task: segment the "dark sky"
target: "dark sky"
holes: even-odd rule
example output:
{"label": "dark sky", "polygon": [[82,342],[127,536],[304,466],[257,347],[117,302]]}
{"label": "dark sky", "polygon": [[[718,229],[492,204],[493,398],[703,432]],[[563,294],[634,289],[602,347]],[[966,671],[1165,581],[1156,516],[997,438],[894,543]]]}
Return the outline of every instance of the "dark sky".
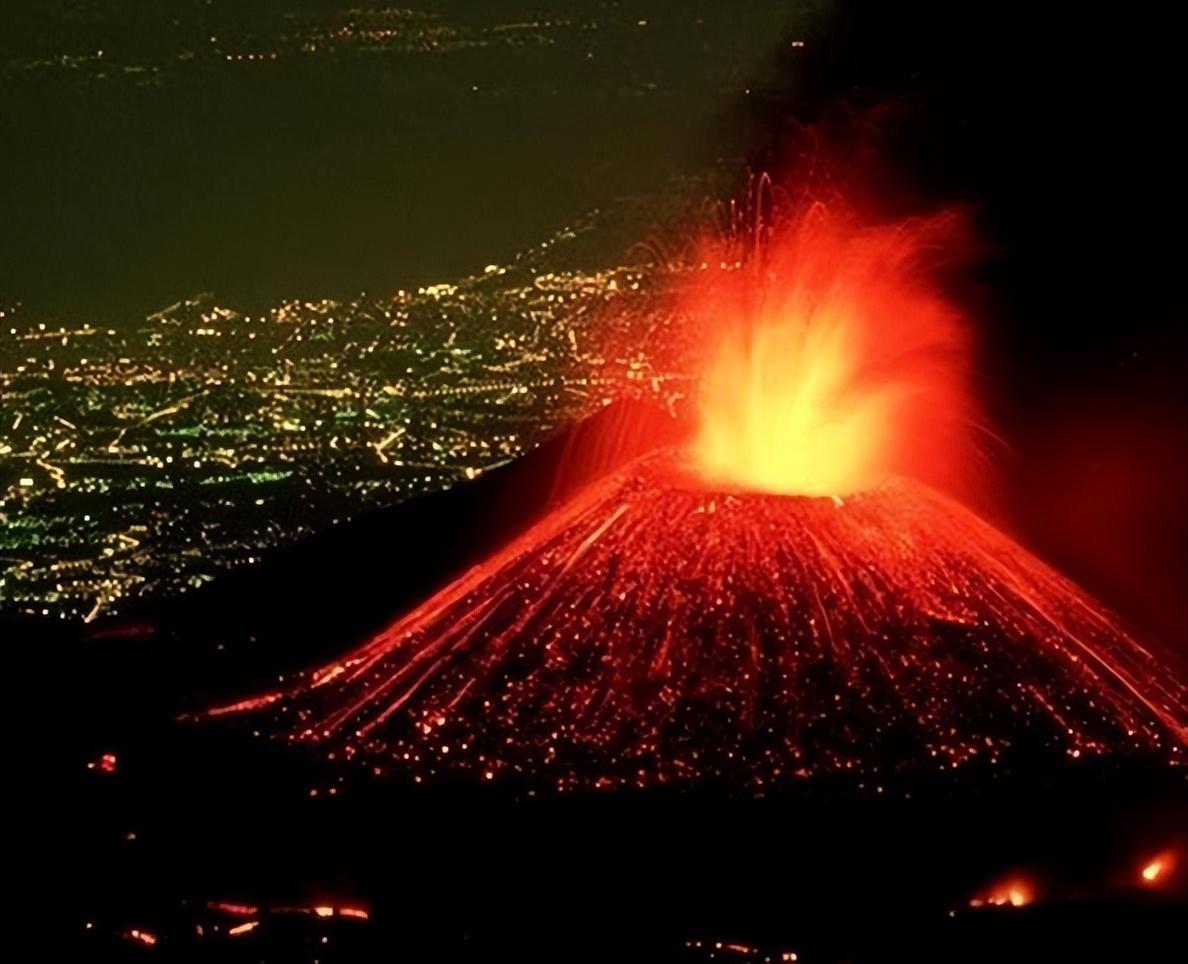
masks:
{"label": "dark sky", "polygon": [[[6,186],[7,229],[0,235],[0,294],[44,311],[131,320],[197,291],[210,290],[239,308],[257,308],[290,296],[345,297],[455,278],[542,241],[572,219],[623,194],[652,191],[736,144],[708,139],[711,122],[732,104],[806,3],[760,2],[734,6],[701,0],[685,4],[581,2],[414,3],[420,14],[395,24],[442,31],[440,50],[376,50],[355,42],[306,55],[297,38],[313,24],[325,30],[352,22],[348,10],[392,5],[321,0],[165,0],[158,2],[53,0],[10,18],[0,95],[0,182]],[[265,63],[223,59],[255,53],[279,53]]]}
{"label": "dark sky", "polygon": [[807,111],[838,99],[897,105],[899,122],[889,141],[908,198],[972,204],[988,252],[979,273],[983,390],[994,422],[1008,445],[997,454],[1007,516],[1030,544],[1178,649],[1188,654],[1188,326],[1185,123],[1188,118],[1184,12],[1167,5],[1139,2],[1103,14],[1084,7],[1014,3],[851,3],[837,21],[833,54],[816,72]]}

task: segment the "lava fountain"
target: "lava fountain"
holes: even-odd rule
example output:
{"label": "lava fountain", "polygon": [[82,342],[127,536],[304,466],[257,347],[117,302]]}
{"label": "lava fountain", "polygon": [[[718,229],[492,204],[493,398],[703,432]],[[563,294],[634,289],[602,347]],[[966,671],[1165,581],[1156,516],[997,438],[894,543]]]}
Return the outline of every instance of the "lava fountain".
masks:
{"label": "lava fountain", "polygon": [[732,785],[767,786],[826,772],[883,778],[921,769],[1002,766],[1041,754],[1065,759],[1120,750],[1181,758],[1188,692],[1110,613],[1010,539],[922,479],[942,478],[958,461],[974,409],[967,388],[969,335],[960,314],[929,280],[928,261],[944,251],[954,223],[945,218],[871,229],[817,207],[782,231],[770,229],[739,258],[734,237],[700,251],[681,309],[707,336],[697,432],[691,446],[656,450],[607,475],[340,661],[306,675],[298,686],[213,712],[260,711],[287,736],[419,781],[457,772],[488,781],[512,776],[566,789],[722,780]]}
{"label": "lava fountain", "polygon": [[960,312],[943,297],[930,276],[943,258],[964,247],[961,220],[951,213],[887,226],[863,226],[853,217],[817,203],[781,233],[764,232],[757,253],[749,258],[726,258],[719,243],[702,252],[698,282],[685,290],[684,311],[707,336],[709,349],[702,381],[696,449],[698,469],[707,480],[759,491],[804,495],[844,495],[873,488],[894,474],[941,479],[968,456],[965,441],[976,418],[969,382],[970,327]]}

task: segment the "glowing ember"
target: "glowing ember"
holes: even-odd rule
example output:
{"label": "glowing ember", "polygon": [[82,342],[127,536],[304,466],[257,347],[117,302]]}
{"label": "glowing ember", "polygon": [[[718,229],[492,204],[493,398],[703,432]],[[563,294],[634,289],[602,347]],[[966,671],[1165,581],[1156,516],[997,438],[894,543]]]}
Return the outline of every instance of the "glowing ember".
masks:
{"label": "glowing ember", "polygon": [[973,408],[965,382],[969,338],[962,317],[927,281],[924,262],[940,243],[951,241],[955,220],[947,217],[882,227],[863,227],[819,204],[766,237],[759,257],[733,261],[714,244],[701,256],[705,268],[687,291],[684,310],[702,327],[719,332],[709,358],[700,400],[700,428],[695,449],[699,468],[709,479],[767,492],[816,495],[844,495],[873,488],[895,472],[927,477],[939,463],[952,456]]}
{"label": "glowing ember", "polygon": [[105,753],[96,761],[88,762],[87,769],[96,769],[105,774],[113,774],[117,771],[118,763],[117,756],[113,753]]}
{"label": "glowing ember", "polygon": [[260,911],[255,905],[249,905],[224,902],[208,902],[207,907],[211,910],[234,916],[240,916],[247,917],[254,916]]}
{"label": "glowing ember", "polygon": [[416,780],[459,770],[484,780],[511,774],[546,779],[556,787],[632,785],[722,777],[755,785],[821,772],[887,773],[902,769],[1007,763],[1015,747],[1073,757],[1126,749],[1177,755],[1184,736],[1185,688],[1091,599],[989,525],[935,490],[901,479],[845,501],[708,489],[676,453],[661,451],[603,480],[344,659],[309,676],[294,692],[240,703],[239,710],[272,706],[277,724],[294,738],[345,753],[385,756]]}
{"label": "glowing ember", "polygon": [[1150,886],[1162,885],[1173,872],[1177,863],[1178,854],[1173,850],[1169,849],[1154,856],[1141,868],[1140,875],[1143,884]]}
{"label": "glowing ember", "polygon": [[718,779],[757,786],[822,772],[874,774],[1008,762],[1013,753],[1047,751],[1069,759],[1121,749],[1178,756],[1185,736],[1186,688],[1091,599],[982,520],[916,479],[942,480],[959,459],[973,409],[966,386],[968,339],[964,322],[927,279],[928,256],[955,241],[952,217],[871,228],[818,204],[803,217],[766,218],[764,178],[748,221],[702,246],[700,261],[683,267],[682,307],[692,341],[710,332],[698,357],[705,368],[697,436],[689,451],[660,450],[605,478],[343,660],[311,674],[291,692],[267,694],[215,712],[267,711],[293,740],[324,744],[337,755],[385,757],[416,782],[454,770],[488,781],[510,775],[545,780],[559,789]]}
{"label": "glowing ember", "polygon": [[985,895],[973,898],[970,902],[971,907],[981,907],[986,906],[1001,907],[1005,906],[1022,907],[1035,901],[1036,895],[1034,884],[1025,878],[1015,877],[1001,882],[989,890]]}
{"label": "glowing ember", "polygon": [[126,935],[128,939],[138,942],[147,946],[153,946],[158,942],[158,938],[152,933],[138,929],[130,929]]}
{"label": "glowing ember", "polygon": [[244,934],[249,933],[258,927],[260,922],[253,920],[231,927],[227,932],[229,936],[240,936]]}
{"label": "glowing ember", "polygon": [[799,960],[798,953],[791,951],[768,952],[758,946],[733,942],[711,941],[697,939],[685,941],[685,947],[690,951],[701,952],[710,960],[727,956],[749,960],[757,960],[761,959],[765,962],[776,960],[783,962],[795,962]]}

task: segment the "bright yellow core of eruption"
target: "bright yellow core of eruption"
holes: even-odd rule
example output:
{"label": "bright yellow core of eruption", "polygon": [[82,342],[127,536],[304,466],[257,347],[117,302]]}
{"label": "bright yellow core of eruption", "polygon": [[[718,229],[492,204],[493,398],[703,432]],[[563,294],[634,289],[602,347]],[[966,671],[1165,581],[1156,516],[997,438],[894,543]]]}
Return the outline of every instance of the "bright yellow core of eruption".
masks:
{"label": "bright yellow core of eruption", "polygon": [[842,318],[816,318],[812,324],[792,322],[759,328],[748,342],[725,343],[702,384],[702,414],[695,452],[705,476],[759,491],[820,496],[843,495],[875,486],[886,477],[884,444],[892,427],[898,390],[892,387],[864,393],[854,390],[857,379],[855,336]]}
{"label": "bright yellow core of eruption", "polygon": [[767,492],[816,496],[843,496],[878,486],[891,474],[908,473],[934,480],[937,462],[953,456],[954,427],[968,416],[965,356],[967,344],[963,319],[938,293],[921,271],[922,252],[935,252],[938,233],[951,228],[949,221],[861,228],[831,220],[827,212],[820,210],[771,241],[763,264],[705,271],[686,308],[716,335],[702,377],[694,455],[702,475],[710,481]]}

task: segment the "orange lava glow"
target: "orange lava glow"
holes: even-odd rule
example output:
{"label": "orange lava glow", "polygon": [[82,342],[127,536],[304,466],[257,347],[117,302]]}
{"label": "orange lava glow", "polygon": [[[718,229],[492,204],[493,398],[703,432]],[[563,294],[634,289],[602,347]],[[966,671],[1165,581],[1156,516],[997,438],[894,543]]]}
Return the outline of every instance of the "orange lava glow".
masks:
{"label": "orange lava glow", "polygon": [[[670,269],[681,277],[677,317],[688,338],[680,353],[702,374],[695,439],[659,447],[594,480],[519,536],[341,658],[271,692],[210,710],[209,715],[269,712],[258,728],[325,748],[336,759],[389,763],[415,783],[465,772],[483,780],[537,780],[559,791],[723,781],[757,788],[792,783],[817,774],[852,776],[1029,765],[1039,751],[1060,763],[1108,753],[1139,753],[1177,764],[1188,735],[1188,687],[1101,605],[950,496],[974,454],[968,439],[978,419],[970,388],[970,327],[941,291],[939,256],[963,249],[960,219],[950,213],[891,225],[866,226],[842,206],[780,204],[762,178],[753,200],[730,227]],[[1034,885],[1014,879],[975,899],[981,904],[1021,906],[1034,899]]]}
{"label": "orange lava glow", "polygon": [[255,916],[259,911],[257,907],[253,905],[240,904],[220,901],[221,902],[208,902],[207,907],[212,910],[234,916],[242,916],[246,917]]}
{"label": "orange lava glow", "polygon": [[1142,867],[1139,875],[1144,886],[1160,886],[1165,883],[1174,870],[1177,863],[1177,853],[1173,850],[1166,850],[1149,859]]}
{"label": "orange lava glow", "polygon": [[1000,907],[1008,906],[1015,907],[1022,907],[1034,902],[1037,896],[1035,885],[1027,879],[1022,877],[1011,877],[996,884],[982,895],[973,898],[970,902],[970,907],[981,907],[985,906]]}
{"label": "orange lava glow", "polygon": [[722,252],[720,243],[702,253],[702,271],[687,296],[685,311],[710,333],[711,346],[702,382],[696,452],[701,472],[712,482],[772,493],[835,496],[868,490],[895,473],[933,479],[940,463],[954,459],[956,442],[969,423],[973,407],[967,383],[968,328],[960,312],[946,301],[927,274],[938,249],[953,241],[957,219],[947,216],[870,228],[820,203],[764,236],[761,249],[741,261]]}
{"label": "orange lava glow", "polygon": [[230,928],[227,933],[231,936],[240,936],[244,934],[249,933],[257,928],[259,923],[258,921],[252,920],[243,923]]}
{"label": "orange lava glow", "polygon": [[[715,491],[688,475],[684,454],[666,450],[644,457],[602,480],[342,659],[300,679],[291,692],[272,695],[273,719],[255,725],[323,746],[337,757],[391,761],[415,783],[457,771],[494,781],[505,775],[543,780],[560,790],[730,779],[735,785],[766,786],[820,773],[843,774],[1011,766],[1020,745],[1063,761],[1117,751],[1177,758],[1183,732],[1184,686],[1088,596],[955,501],[910,479],[898,478],[871,492],[838,500]],[[221,711],[256,711],[266,702],[250,699]]]}

